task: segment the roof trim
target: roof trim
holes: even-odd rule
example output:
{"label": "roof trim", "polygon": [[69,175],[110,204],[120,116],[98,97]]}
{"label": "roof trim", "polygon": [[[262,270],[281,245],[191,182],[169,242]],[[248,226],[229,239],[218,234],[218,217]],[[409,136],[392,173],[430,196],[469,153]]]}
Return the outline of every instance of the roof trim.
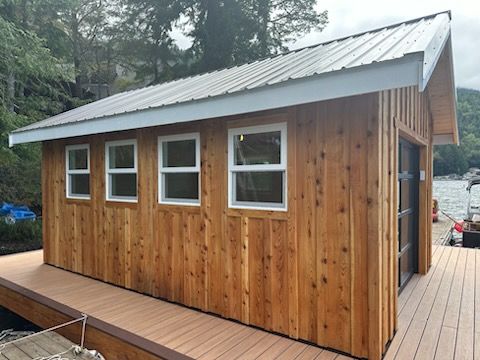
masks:
{"label": "roof trim", "polygon": [[286,81],[278,84],[256,88],[250,90],[152,109],[144,110],[54,126],[14,132],[9,135],[9,143],[10,147],[18,144],[103,133],[128,130],[221,117],[285,107],[379,91],[386,89],[397,88],[418,85],[421,77],[423,57],[421,53],[411,53],[401,58],[322,74],[305,78]]}

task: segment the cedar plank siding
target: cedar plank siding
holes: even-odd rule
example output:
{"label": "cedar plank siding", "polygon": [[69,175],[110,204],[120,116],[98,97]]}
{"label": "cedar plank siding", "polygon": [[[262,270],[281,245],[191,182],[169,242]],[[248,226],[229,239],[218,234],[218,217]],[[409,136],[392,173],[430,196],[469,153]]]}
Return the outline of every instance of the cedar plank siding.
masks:
{"label": "cedar plank siding", "polygon": [[[303,105],[254,114],[72,139],[43,142],[44,257],[46,263],[157,297],[162,298],[361,357],[380,358],[397,325],[397,142],[400,134],[425,144],[422,160],[426,167],[427,181],[422,183],[421,201],[426,210],[421,227],[420,271],[425,273],[430,265],[431,249],[429,239],[431,192],[431,119],[426,92],[421,94],[413,87]],[[227,128],[279,122],[288,122],[288,211],[268,211],[229,209],[227,205]],[[201,207],[157,204],[157,136],[197,131],[201,133]],[[105,201],[105,140],[138,138],[138,204]],[[91,200],[72,200],[65,197],[65,144],[89,143],[91,162]]]}

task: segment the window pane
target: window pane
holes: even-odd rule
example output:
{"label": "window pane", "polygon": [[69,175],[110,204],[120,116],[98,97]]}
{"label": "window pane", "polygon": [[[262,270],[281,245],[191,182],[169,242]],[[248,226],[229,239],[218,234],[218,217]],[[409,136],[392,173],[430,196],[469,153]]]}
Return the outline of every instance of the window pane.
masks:
{"label": "window pane", "polygon": [[163,167],[192,167],[196,166],[196,148],[195,139],[189,140],[174,141],[162,142],[162,163]]}
{"label": "window pane", "polygon": [[131,145],[109,146],[109,169],[130,168],[134,168],[134,146],[132,143]]}
{"label": "window pane", "polygon": [[68,195],[89,195],[89,174],[71,174],[70,176],[69,174],[70,184],[70,194]]}
{"label": "window pane", "polygon": [[111,196],[132,197],[137,197],[137,174],[110,174],[111,184]]}
{"label": "window pane", "polygon": [[79,149],[69,150],[68,152],[69,164],[69,170],[74,170],[87,169],[88,159],[88,149],[84,148],[85,149]]}
{"label": "window pane", "polygon": [[271,132],[238,135],[234,136],[234,154],[235,158],[234,161],[235,165],[275,164],[280,164],[281,135],[281,131],[275,131]]}
{"label": "window pane", "polygon": [[236,193],[236,197],[235,201],[250,202],[256,202],[283,203],[283,172],[239,172],[234,174],[235,178],[234,183]]}
{"label": "window pane", "polygon": [[400,252],[407,246],[410,244],[412,234],[413,225],[411,224],[412,220],[412,214],[408,214],[410,215],[406,215],[399,219],[400,225],[399,230],[400,228],[400,236],[399,241],[400,239],[399,250]]}
{"label": "window pane", "polygon": [[191,199],[196,200],[199,198],[198,177],[198,173],[167,173],[163,175],[164,177],[164,198],[169,199]]}
{"label": "window pane", "polygon": [[406,280],[408,280],[412,273],[413,269],[412,263],[413,257],[413,252],[410,248],[407,252],[402,255],[399,259],[399,266],[400,274],[399,272],[400,282],[400,287],[404,284]]}
{"label": "window pane", "polygon": [[413,200],[411,196],[410,190],[413,185],[413,180],[404,179],[400,181],[400,187],[399,185],[400,191],[400,210],[402,211],[407,209],[411,207],[413,207]]}

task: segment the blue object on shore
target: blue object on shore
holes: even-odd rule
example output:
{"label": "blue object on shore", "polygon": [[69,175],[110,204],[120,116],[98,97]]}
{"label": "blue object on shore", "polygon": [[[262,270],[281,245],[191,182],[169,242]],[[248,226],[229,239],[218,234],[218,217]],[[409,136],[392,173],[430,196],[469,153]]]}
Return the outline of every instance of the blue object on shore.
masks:
{"label": "blue object on shore", "polygon": [[35,213],[31,211],[28,207],[24,205],[16,206],[12,204],[4,202],[0,208],[0,216],[5,216],[5,223],[9,224],[13,224],[20,221],[35,221],[36,217]]}

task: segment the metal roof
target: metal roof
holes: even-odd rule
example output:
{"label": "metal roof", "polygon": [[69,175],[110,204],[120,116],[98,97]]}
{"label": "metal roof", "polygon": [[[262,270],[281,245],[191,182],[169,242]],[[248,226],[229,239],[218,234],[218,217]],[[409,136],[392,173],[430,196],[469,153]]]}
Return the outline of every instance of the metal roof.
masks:
{"label": "metal roof", "polygon": [[[415,61],[415,74],[408,74],[409,82],[399,78],[402,74],[390,74],[390,83],[380,80],[376,88],[365,88],[363,84],[353,94],[366,91],[396,86],[407,85],[413,82],[422,90],[426,85],[446,41],[450,34],[450,12],[444,12],[308,47],[234,67],[224,69],[117,94],[57,115],[14,131],[11,135],[11,144],[112,131],[116,131],[183,121],[199,120],[208,116],[219,116],[266,109],[277,104],[269,98],[280,94],[266,95],[263,106],[241,96],[249,94],[263,94],[263,90],[275,89],[309,80],[314,79],[319,93],[326,93],[325,86],[332,88],[331,97],[347,96],[332,81],[346,81],[340,77],[334,79],[330,75],[352,74],[354,70],[381,68],[381,64],[404,64]],[[229,98],[244,102],[237,110],[217,112],[197,109],[198,115],[180,116],[188,106],[189,114],[196,114],[195,106],[210,101],[214,107],[213,100]],[[49,128],[53,128],[92,122],[88,129],[84,127],[76,132],[73,127],[69,127],[72,132],[53,131],[35,137],[35,131]],[[151,110],[171,109],[169,113],[171,121],[164,117],[168,114],[157,113],[159,120],[144,121],[138,117],[124,117],[135,113],[152,118]],[[109,119],[109,125],[96,126],[95,119]],[[347,87],[355,87],[357,83],[353,77]],[[31,133],[26,137],[21,137],[20,133]],[[307,95],[305,102],[312,101]],[[303,99],[298,99],[295,103],[301,103]],[[171,117],[174,109],[176,115]],[[322,98],[328,98],[328,94]]]}

